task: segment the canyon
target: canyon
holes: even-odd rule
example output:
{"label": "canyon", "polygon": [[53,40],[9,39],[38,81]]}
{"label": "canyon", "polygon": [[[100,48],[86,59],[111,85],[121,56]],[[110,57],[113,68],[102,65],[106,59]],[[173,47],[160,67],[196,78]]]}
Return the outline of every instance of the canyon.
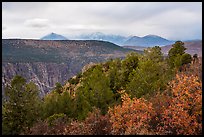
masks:
{"label": "canyon", "polygon": [[93,40],[40,40],[24,39],[3,39],[2,42],[2,90],[3,90],[2,94],[4,97],[4,90],[5,86],[9,84],[15,75],[19,75],[25,78],[29,82],[34,82],[39,88],[41,97],[48,93],[55,87],[55,83],[59,82],[59,83],[63,84],[69,79],[74,76],[81,71],[84,66],[91,63],[97,63],[106,61],[110,59],[117,58],[124,58],[129,52],[134,51],[141,53],[140,51],[133,50],[124,48],[109,42]]}

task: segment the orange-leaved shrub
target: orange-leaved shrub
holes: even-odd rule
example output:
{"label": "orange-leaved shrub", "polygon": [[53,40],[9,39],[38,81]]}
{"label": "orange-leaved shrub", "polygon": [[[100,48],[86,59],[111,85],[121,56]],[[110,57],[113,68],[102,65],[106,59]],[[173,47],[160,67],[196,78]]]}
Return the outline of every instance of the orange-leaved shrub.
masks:
{"label": "orange-leaved shrub", "polygon": [[122,96],[122,105],[115,106],[114,108],[110,108],[108,112],[110,116],[110,121],[112,124],[112,129],[111,134],[117,134],[121,135],[126,134],[152,134],[150,130],[149,129],[149,124],[148,124],[150,120],[154,114],[155,113],[152,107],[152,104],[147,102],[147,101],[142,98],[139,99],[135,98],[131,99],[127,93],[123,93]]}
{"label": "orange-leaved shrub", "polygon": [[177,135],[195,135],[202,134],[202,85],[200,81],[197,76],[191,75],[191,76],[181,73],[176,75],[175,79],[170,82],[167,90],[161,93],[158,92],[157,94],[148,99],[148,101],[143,98],[138,98],[140,99],[135,98],[131,99],[126,93],[123,93],[122,98],[122,104],[109,109],[108,113],[110,118],[110,122],[112,123],[111,134],[141,134],[146,135],[144,134]]}
{"label": "orange-leaved shrub", "polygon": [[172,98],[169,105],[163,112],[161,115],[162,116],[160,124],[157,127],[158,134],[178,134],[187,135],[202,134],[202,85],[200,81],[198,80],[197,76],[188,76],[184,74],[177,74],[175,80],[172,81],[170,85],[171,97]]}
{"label": "orange-leaved shrub", "polygon": [[152,103],[152,108],[153,106],[154,112],[155,112],[150,121],[149,124],[151,131],[155,132],[153,133],[156,134],[157,134],[157,130],[158,124],[159,126],[162,120],[162,114],[166,109],[169,105],[172,99],[170,95],[168,94],[171,94],[167,91],[166,91],[161,93],[159,92],[158,92],[148,99],[148,101]]}

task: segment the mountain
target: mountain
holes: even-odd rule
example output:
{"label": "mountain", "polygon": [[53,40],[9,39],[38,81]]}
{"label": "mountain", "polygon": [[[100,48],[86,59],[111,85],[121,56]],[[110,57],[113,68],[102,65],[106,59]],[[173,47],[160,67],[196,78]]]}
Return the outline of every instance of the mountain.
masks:
{"label": "mountain", "polygon": [[87,40],[95,40],[108,41],[118,45],[123,45],[123,44],[128,38],[123,36],[117,35],[112,35],[104,34],[100,32],[94,32],[96,33],[87,34],[83,34],[76,37],[76,39]]}
{"label": "mountain", "polygon": [[29,81],[33,81],[39,88],[41,92],[40,95],[43,96],[48,92],[54,87],[56,82],[65,83],[67,79],[68,79],[79,73],[84,66],[90,63],[97,63],[101,62],[106,61],[112,58],[125,58],[126,54],[134,50],[124,48],[109,42],[100,41],[94,40],[59,40],[55,41],[51,40],[43,40],[21,39],[2,39],[2,89],[4,89],[5,85],[10,82],[14,75],[21,75]]}
{"label": "mountain", "polygon": [[[199,57],[202,57],[202,40],[190,40],[192,41],[188,41],[186,42],[185,40],[184,45],[186,48],[187,48],[185,52],[186,52],[192,55],[193,56],[194,54],[198,54]],[[168,51],[172,48],[172,45],[167,45],[162,47],[160,48],[162,48],[162,52],[166,55],[168,55]]]}
{"label": "mountain", "polygon": [[171,41],[156,35],[147,35],[143,37],[134,36],[129,39],[126,41],[125,41],[123,45],[128,46],[138,46],[149,47],[158,46],[162,46],[170,44],[173,44],[174,42],[175,41]]}
{"label": "mountain", "polygon": [[67,38],[63,36],[52,32],[52,33],[49,34],[41,38],[41,40],[69,40]]}

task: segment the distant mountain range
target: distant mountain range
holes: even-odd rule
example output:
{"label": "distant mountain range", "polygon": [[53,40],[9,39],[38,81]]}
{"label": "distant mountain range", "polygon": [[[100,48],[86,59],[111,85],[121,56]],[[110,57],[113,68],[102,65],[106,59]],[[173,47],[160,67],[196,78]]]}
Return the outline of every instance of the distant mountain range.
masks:
{"label": "distant mountain range", "polygon": [[126,41],[125,41],[123,45],[130,46],[138,46],[149,47],[158,46],[162,46],[170,44],[173,44],[175,41],[168,40],[159,36],[155,35],[147,35],[143,37],[134,36],[129,39]]}
{"label": "distant mountain range", "polygon": [[108,41],[121,46],[135,46],[152,47],[158,45],[158,46],[162,46],[175,43],[173,42],[175,41],[168,40],[159,36],[155,35],[147,35],[143,37],[134,36],[124,37],[126,36],[114,35],[110,35],[104,34],[100,32],[95,32],[97,33],[85,34],[81,35],[75,38],[78,38],[76,39],[91,40],[97,40]]}
{"label": "distant mountain range", "polygon": [[41,38],[41,40],[69,40],[67,38],[63,36],[52,32],[52,33],[49,34]]}
{"label": "distant mountain range", "polygon": [[[76,36],[71,36],[73,40],[94,40],[107,41],[115,44],[121,46],[133,46],[145,48],[143,47],[163,46],[170,45],[175,43],[175,41],[169,40],[160,36],[154,35],[147,35],[143,37],[135,36],[131,36],[127,37],[119,35],[103,34],[105,33],[98,32],[94,32],[96,33],[84,34]],[[53,33],[51,33],[41,38],[41,40],[69,40],[66,37],[59,34]],[[199,40],[189,40],[185,41],[188,42],[198,41]]]}
{"label": "distant mountain range", "polygon": [[76,37],[76,39],[87,40],[95,40],[108,41],[118,45],[122,46],[125,41],[129,39],[129,37],[126,37],[118,35],[112,35],[104,34],[100,32],[96,32],[96,33],[87,34],[83,34]]}

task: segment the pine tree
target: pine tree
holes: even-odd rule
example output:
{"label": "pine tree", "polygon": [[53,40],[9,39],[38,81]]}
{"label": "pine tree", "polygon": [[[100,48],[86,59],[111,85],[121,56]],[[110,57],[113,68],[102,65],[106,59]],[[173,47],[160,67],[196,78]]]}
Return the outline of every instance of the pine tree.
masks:
{"label": "pine tree", "polygon": [[6,98],[3,103],[3,116],[2,114],[3,122],[2,124],[3,128],[3,134],[7,134],[12,135],[19,134],[28,128],[30,128],[32,125],[37,119],[39,115],[40,101],[40,97],[39,99],[38,92],[39,92],[37,87],[34,83],[30,82],[31,83],[26,83],[26,80],[22,77],[17,75],[12,79],[11,86],[6,86],[5,91]]}

